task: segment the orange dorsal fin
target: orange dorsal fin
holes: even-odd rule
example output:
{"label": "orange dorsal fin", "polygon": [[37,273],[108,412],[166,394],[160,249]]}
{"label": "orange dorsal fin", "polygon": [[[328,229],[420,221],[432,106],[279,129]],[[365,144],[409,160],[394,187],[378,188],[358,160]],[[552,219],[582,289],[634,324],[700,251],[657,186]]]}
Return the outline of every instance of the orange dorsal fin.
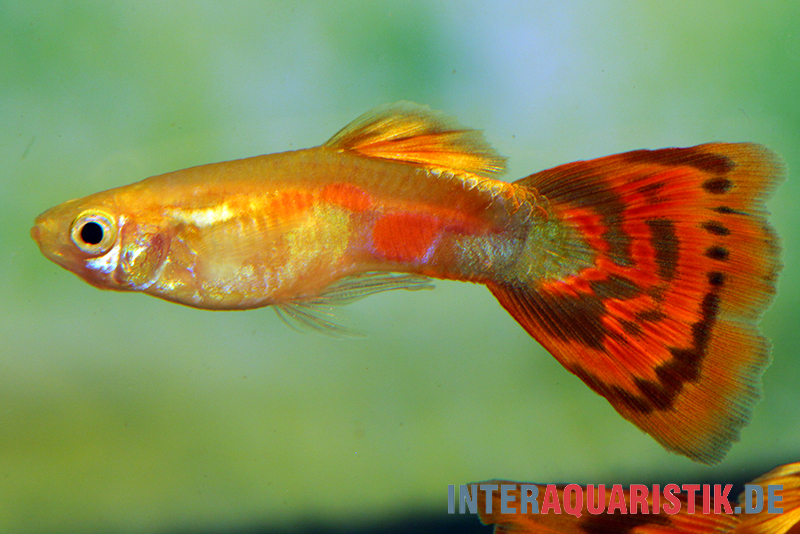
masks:
{"label": "orange dorsal fin", "polygon": [[323,146],[356,152],[367,157],[378,158],[413,164],[430,170],[487,177],[503,173],[505,166],[505,159],[497,154],[484,138],[480,131],[462,128],[455,120],[429,108],[408,102],[399,102],[373,109],[359,117],[328,140]]}
{"label": "orange dorsal fin", "polygon": [[516,183],[536,190],[549,201],[555,218],[572,229],[581,242],[572,249],[594,251],[589,260],[564,257],[561,264],[572,266],[572,273],[552,279],[488,284],[503,306],[568,369],[604,397],[623,415],[667,448],[704,463],[719,463],[745,426],[760,395],[760,378],[769,362],[769,344],[756,327],[758,319],[772,299],[780,266],[777,240],[766,220],[765,200],[784,175],[782,162],[769,150],[754,144],[711,144],[681,149],[643,150],[564,165],[532,175]]}
{"label": "orange dorsal fin", "polygon": [[[794,534],[800,531],[800,463],[794,463],[780,466],[752,481],[750,485],[762,486],[763,496],[761,512],[755,513],[746,513],[748,504],[745,500],[749,498],[750,511],[756,509],[757,502],[753,502],[752,492],[745,491],[740,495],[738,504],[741,511],[739,515],[739,524],[733,532],[737,534]],[[775,488],[775,495],[781,497],[781,501],[775,504],[776,508],[782,509],[782,513],[770,513],[767,501],[769,486],[781,486],[780,491]]]}

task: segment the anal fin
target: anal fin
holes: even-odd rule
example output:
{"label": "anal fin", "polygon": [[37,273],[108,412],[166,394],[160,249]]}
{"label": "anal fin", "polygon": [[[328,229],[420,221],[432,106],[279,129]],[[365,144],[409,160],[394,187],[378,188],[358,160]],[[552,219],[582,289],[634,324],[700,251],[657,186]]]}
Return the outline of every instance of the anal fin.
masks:
{"label": "anal fin", "polygon": [[310,297],[279,303],[274,306],[277,315],[290,326],[296,329],[314,331],[333,336],[358,336],[358,333],[337,323],[334,317],[333,307],[348,304],[374,294],[398,289],[413,290],[433,289],[433,285],[428,277],[415,274],[396,274],[384,272],[369,272],[343,278],[326,287],[320,294]]}

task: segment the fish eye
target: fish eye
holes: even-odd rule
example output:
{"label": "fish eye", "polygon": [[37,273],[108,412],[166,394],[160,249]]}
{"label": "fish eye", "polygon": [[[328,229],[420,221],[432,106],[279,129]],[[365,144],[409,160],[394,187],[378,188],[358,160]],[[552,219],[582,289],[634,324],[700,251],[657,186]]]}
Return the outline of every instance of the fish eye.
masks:
{"label": "fish eye", "polygon": [[84,252],[91,255],[100,255],[110,250],[116,240],[117,230],[114,218],[104,212],[97,210],[88,210],[81,213],[74,221],[71,228],[71,236],[72,240],[77,247]]}

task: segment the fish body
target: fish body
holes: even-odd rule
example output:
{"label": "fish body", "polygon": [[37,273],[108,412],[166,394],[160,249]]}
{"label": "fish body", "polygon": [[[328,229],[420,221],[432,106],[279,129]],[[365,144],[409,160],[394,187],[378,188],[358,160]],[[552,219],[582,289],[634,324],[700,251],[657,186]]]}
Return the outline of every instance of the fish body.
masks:
{"label": "fish body", "polygon": [[769,347],[755,324],[772,297],[780,265],[775,235],[766,223],[765,198],[784,175],[779,158],[759,145],[718,143],[694,147],[637,151],[559,166],[509,183],[497,179],[505,163],[478,133],[426,108],[402,102],[366,113],[319,147],[196,167],[159,176],[62,204],[40,215],[31,232],[46,256],[99,288],[138,291],[198,308],[225,310],[274,306],[282,314],[314,328],[336,328],[319,310],[384,290],[429,288],[429,277],[485,284],[515,319],[568,369],[604,397],[624,416],[672,450],[709,464],[720,460],[738,435],[760,393],[759,379],[769,360]]}
{"label": "fish body", "polygon": [[[531,225],[547,216],[522,186],[497,180],[435,171],[404,163],[364,157],[332,147],[321,147],[205,165],[149,178],[141,182],[103,192],[53,208],[38,218],[34,231],[47,256],[100,288],[139,291],[194,307],[212,309],[247,309],[314,298],[339,279],[376,272],[414,273],[430,277],[478,282],[511,282],[519,278],[514,259],[522,251]],[[105,213],[119,238],[102,255],[87,254],[73,243],[56,237],[70,235],[67,227],[87,211],[95,225],[94,210]]]}

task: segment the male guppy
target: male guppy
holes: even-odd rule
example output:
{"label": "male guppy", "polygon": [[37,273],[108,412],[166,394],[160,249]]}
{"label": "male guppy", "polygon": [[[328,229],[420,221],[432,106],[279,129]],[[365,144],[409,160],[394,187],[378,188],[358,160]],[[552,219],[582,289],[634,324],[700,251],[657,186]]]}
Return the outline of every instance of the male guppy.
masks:
{"label": "male guppy", "polygon": [[573,373],[612,404],[616,410],[669,449],[705,463],[720,462],[748,419],[760,392],[760,378],[769,361],[769,346],[755,325],[771,299],[780,267],[776,239],[766,221],[765,199],[784,175],[779,157],[754,144],[714,144],[649,151],[642,150],[564,165],[509,183],[496,179],[505,163],[476,130],[466,129],[428,108],[402,103],[371,110],[319,147],[196,167],[155,177],[62,204],[39,216],[31,233],[46,256],[98,288],[143,292],[193,307],[219,310],[246,309],[272,305],[285,315],[314,326],[335,328],[318,309],[384,290],[428,288],[428,277],[484,283],[522,326]]}

